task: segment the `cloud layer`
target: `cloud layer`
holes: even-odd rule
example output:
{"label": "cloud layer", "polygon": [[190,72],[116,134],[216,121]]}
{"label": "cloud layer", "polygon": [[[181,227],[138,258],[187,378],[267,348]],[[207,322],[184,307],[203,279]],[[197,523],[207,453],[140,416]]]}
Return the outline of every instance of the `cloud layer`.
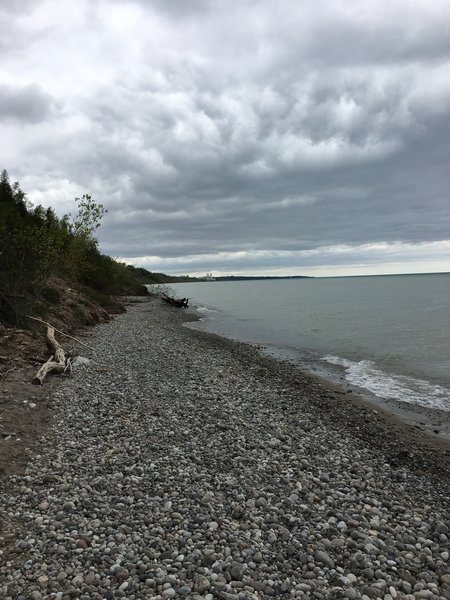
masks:
{"label": "cloud layer", "polygon": [[[61,1],[22,2],[1,9],[8,20],[8,34],[0,43],[0,122],[5,142],[0,150],[0,165],[22,184],[33,202],[54,205],[61,213],[72,209],[72,199],[87,191],[110,210],[100,233],[103,251],[149,268],[174,272],[245,271],[342,272],[362,263],[370,272],[413,269],[413,265],[429,265],[424,270],[450,270],[445,241],[450,239],[449,167],[450,113],[450,41],[447,28],[450,6],[446,0],[392,2],[371,0],[300,2],[288,0],[272,3],[261,0],[220,2],[212,0],[178,1]],[[402,247],[400,261],[391,257]]]}

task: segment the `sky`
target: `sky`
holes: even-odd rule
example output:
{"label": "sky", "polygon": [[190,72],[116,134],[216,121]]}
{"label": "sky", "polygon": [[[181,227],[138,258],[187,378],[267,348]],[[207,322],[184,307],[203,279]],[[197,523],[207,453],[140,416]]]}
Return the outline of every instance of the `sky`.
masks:
{"label": "sky", "polygon": [[87,193],[108,210],[98,234],[101,251],[128,263],[171,274],[350,275],[450,271],[450,2],[443,0],[154,0],[0,0],[0,169],[7,169],[13,182],[18,180],[33,205],[53,206],[59,215],[76,211],[75,198]]}

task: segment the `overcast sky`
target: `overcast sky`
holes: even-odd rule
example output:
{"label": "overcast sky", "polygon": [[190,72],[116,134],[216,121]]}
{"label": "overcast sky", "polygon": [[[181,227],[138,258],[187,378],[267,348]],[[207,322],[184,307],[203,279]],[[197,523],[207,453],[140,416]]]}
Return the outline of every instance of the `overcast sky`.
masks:
{"label": "overcast sky", "polygon": [[301,274],[318,275],[450,271],[450,2],[446,0],[50,0],[0,0],[0,168],[6,168],[35,204],[52,205],[59,214],[75,211],[74,198],[88,192],[109,211],[98,234],[102,251],[136,265],[168,273]]}

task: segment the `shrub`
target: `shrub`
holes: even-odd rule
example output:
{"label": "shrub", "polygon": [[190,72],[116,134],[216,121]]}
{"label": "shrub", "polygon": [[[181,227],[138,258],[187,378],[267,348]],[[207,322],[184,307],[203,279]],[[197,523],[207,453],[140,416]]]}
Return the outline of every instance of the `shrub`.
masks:
{"label": "shrub", "polygon": [[61,294],[59,290],[53,287],[47,286],[46,286],[41,289],[41,293],[42,297],[50,303],[53,304],[59,304],[61,300]]}

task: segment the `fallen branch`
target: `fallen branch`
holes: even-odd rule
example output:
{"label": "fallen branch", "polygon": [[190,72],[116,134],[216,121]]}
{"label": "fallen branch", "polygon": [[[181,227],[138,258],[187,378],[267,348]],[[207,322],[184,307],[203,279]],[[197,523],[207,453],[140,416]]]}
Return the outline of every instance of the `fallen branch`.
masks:
{"label": "fallen branch", "polygon": [[80,340],[74,337],[59,330],[53,326],[49,323],[42,320],[38,318],[34,317],[28,315],[28,318],[32,319],[45,325],[48,327],[50,327],[60,334],[73,340],[86,347],[91,350],[93,350],[94,349]]}
{"label": "fallen branch", "polygon": [[0,376],[3,380],[6,379],[7,375],[16,369],[14,368],[16,367],[12,367],[4,372],[0,373]]}
{"label": "fallen branch", "polygon": [[49,325],[47,331],[46,341],[48,346],[53,352],[52,356],[43,364],[36,374],[32,381],[33,384],[42,385],[45,378],[48,373],[51,372],[61,373],[65,371],[66,367],[66,362],[65,353],[63,349],[56,340],[54,336],[55,328]]}
{"label": "fallen branch", "polygon": [[40,363],[42,364],[46,362],[46,359],[36,356],[28,356],[23,358],[29,362],[36,363]]}

